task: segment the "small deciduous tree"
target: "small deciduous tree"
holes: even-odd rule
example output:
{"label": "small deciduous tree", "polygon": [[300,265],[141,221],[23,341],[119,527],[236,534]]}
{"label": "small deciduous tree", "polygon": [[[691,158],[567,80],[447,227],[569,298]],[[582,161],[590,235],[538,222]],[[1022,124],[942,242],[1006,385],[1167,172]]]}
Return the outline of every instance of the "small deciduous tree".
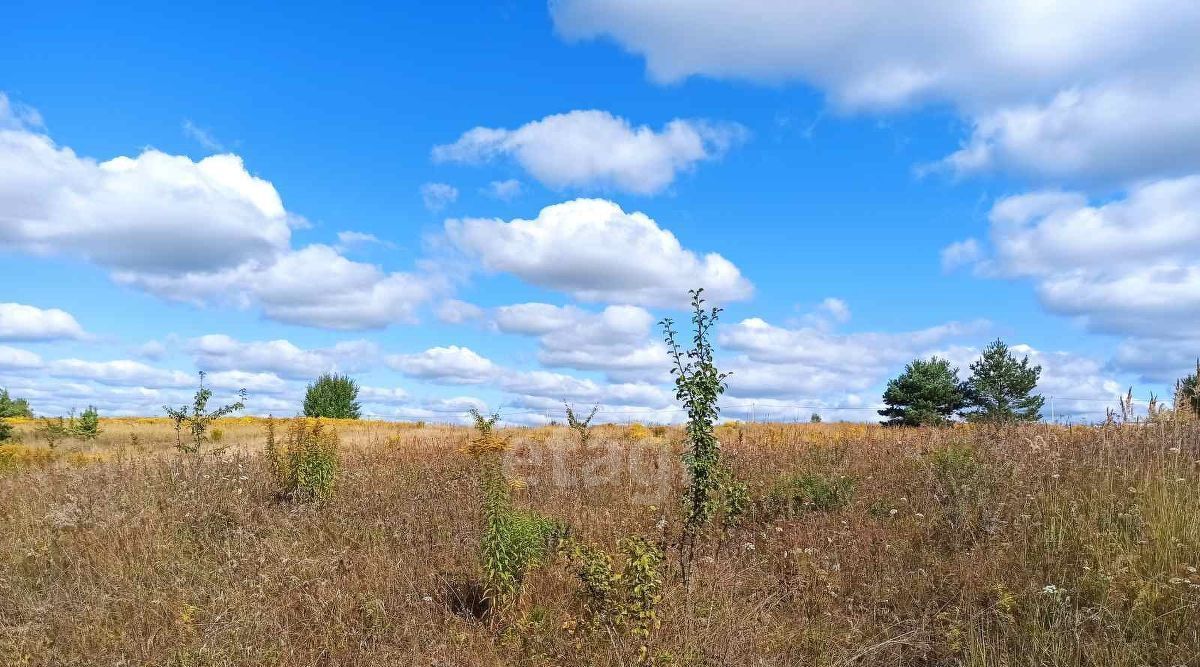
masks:
{"label": "small deciduous tree", "polygon": [[359,388],[356,382],[348,376],[336,374],[326,373],[308,385],[303,406],[304,416],[309,417],[348,419],[357,419],[361,416],[359,403],[357,399]]}
{"label": "small deciduous tree", "polygon": [[[187,453],[199,453],[204,443],[208,438],[208,429],[211,423],[219,418],[241,410],[245,408],[246,389],[242,389],[238,391],[239,401],[208,412],[207,405],[212,396],[212,390],[204,386],[205,372],[201,371],[199,387],[193,398],[193,403],[190,407],[185,405],[177,409],[167,406],[163,406],[168,417],[172,419],[177,437],[177,449]],[[186,442],[182,435],[185,425],[189,432],[190,439]]]}
{"label": "small deciduous tree", "polygon": [[888,418],[883,424],[889,426],[938,426],[948,424],[966,404],[962,385],[957,377],[958,369],[951,367],[949,361],[935,356],[928,360],[916,359],[908,364],[901,375],[889,381],[883,396],[883,401],[888,407],[879,411],[880,415]]}
{"label": "small deciduous tree", "polygon": [[719,372],[715,362],[711,334],[719,318],[720,308],[705,308],[702,289],[690,290],[693,328],[691,348],[685,351],[678,342],[678,335],[669,317],[660,322],[670,357],[676,389],[676,399],[681,402],[687,414],[686,439],[689,448],[683,459],[689,474],[689,485],[684,498],[685,517],[680,548],[681,573],[684,584],[688,584],[698,538],[713,516],[723,509],[730,515],[738,514],[744,507],[745,484],[734,483],[729,472],[721,463],[720,443],[715,434],[715,424],[720,415],[719,398],[725,392],[728,373]]}
{"label": "small deciduous tree", "polygon": [[575,465],[576,489],[582,502],[585,484],[586,471],[592,454],[588,446],[591,434],[590,425],[598,410],[598,406],[593,406],[587,417],[581,420],[570,405],[564,403],[569,428],[577,434],[578,438],[577,460]]}
{"label": "small deciduous tree", "polygon": [[1033,422],[1040,420],[1045,397],[1034,393],[1041,371],[1041,365],[1031,365],[1027,355],[1018,360],[1002,340],[996,339],[984,349],[981,357],[970,365],[972,373],[964,388],[969,408],[966,414],[968,421],[994,423]]}

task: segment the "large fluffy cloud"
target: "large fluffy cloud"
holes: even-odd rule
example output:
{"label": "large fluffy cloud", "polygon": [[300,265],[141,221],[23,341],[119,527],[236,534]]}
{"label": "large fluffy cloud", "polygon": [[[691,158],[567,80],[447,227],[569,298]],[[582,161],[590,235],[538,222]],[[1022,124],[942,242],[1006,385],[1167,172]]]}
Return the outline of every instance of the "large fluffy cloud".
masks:
{"label": "large fluffy cloud", "polygon": [[669,187],[678,173],[692,168],[699,162],[717,158],[746,137],[746,130],[738,124],[675,119],[657,132],[646,126],[633,127],[627,120],[599,110],[578,110],[549,116],[514,129],[477,127],[466,132],[454,143],[435,147],[432,152],[434,160],[473,163],[486,162],[502,156],[511,156],[536,179],[553,188],[613,189],[640,194],[652,194]]}
{"label": "large fluffy cloud", "polygon": [[1185,374],[1194,373],[1200,360],[1200,335],[1193,334],[1180,338],[1165,338],[1137,337],[1127,338],[1120,343],[1112,359],[1113,368],[1136,374],[1141,382],[1156,383],[1170,387]]}
{"label": "large fluffy cloud", "polygon": [[533,220],[455,219],[446,221],[446,231],[450,241],[489,270],[511,273],[532,284],[566,292],[581,300],[646,305],[676,305],[686,302],[688,288],[704,287],[709,298],[720,303],[749,297],[753,288],[734,264],[715,252],[701,256],[683,247],[673,233],[659,226],[651,217],[639,212],[626,213],[614,202],[596,199],[579,199],[546,207]]}
{"label": "large fluffy cloud", "polygon": [[694,74],[768,82],[803,80],[828,89],[836,100],[847,105],[897,105],[932,97],[971,102],[1053,92],[1067,84],[1130,71],[1187,71],[1200,51],[1193,38],[1200,27],[1200,7],[1183,0],[1155,0],[1098,4],[1081,0],[1054,3],[977,1],[956,3],[891,2],[876,0],[824,3],[765,0],[732,3],[721,0],[677,0],[649,3],[628,0],[557,0],[550,5],[557,30],[570,40],[607,36],[646,58],[647,70],[653,79],[669,83]]}
{"label": "large fluffy cloud", "polygon": [[1082,193],[1050,191],[1010,197],[997,202],[990,214],[992,255],[977,265],[983,273],[1035,279],[1042,302],[1055,313],[1083,317],[1094,330],[1165,337],[1185,337],[1200,324],[1200,176],[1143,183],[1119,198],[1094,204]]}
{"label": "large fluffy cloud", "polygon": [[0,130],[0,242],[36,253],[73,253],[113,269],[151,272],[227,269],[286,248],[290,237],[289,219],[272,184],[250,175],[236,155],[216,155],[197,162],[151,149],[134,158],[119,157],[102,163],[78,156],[71,149],[57,146],[45,135],[19,130]]}
{"label": "large fluffy cloud", "polygon": [[824,90],[838,107],[886,109],[933,101],[951,103],[969,117],[976,129],[962,150],[947,162],[960,171],[1007,165],[1047,176],[1072,175],[1135,176],[1200,166],[1200,26],[1200,6],[1185,0],[1144,0],[1137,2],[997,2],[989,0],[954,3],[886,2],[879,0],[821,3],[766,0],[732,3],[721,0],[642,2],[631,0],[556,0],[550,6],[558,33],[571,40],[608,37],[645,58],[649,75],[660,83],[695,75],[769,82],[800,80]]}
{"label": "large fluffy cloud", "polygon": [[27,113],[18,116],[6,98],[0,98],[0,245],[33,254],[62,254],[87,260],[111,271],[114,279],[169,299],[202,303],[221,301],[245,307],[259,306],[267,316],[285,322],[335,329],[379,328],[392,323],[412,321],[415,309],[435,296],[445,284],[430,276],[386,271],[377,266],[349,260],[334,247],[319,245],[294,248],[290,230],[301,220],[286,210],[273,184],[250,173],[237,155],[214,155],[198,161],[148,148],[137,156],[95,161],[58,144],[30,124]]}
{"label": "large fluffy cloud", "polygon": [[79,339],[84,337],[84,331],[72,315],[60,309],[43,309],[33,306],[9,302],[0,304],[0,340],[19,341],[34,341],[64,339]]}
{"label": "large fluffy cloud", "polygon": [[[990,247],[971,239],[946,248],[944,260],[952,256],[973,264],[979,274],[1032,280],[1043,306],[1053,313],[1076,318],[1092,331],[1126,336],[1111,361],[1114,368],[1138,375],[1142,381],[1169,383],[1191,368],[1197,351],[1196,329],[1200,324],[1200,176],[1145,181],[1116,197],[1093,202],[1085,193],[1053,190],[1008,197],[997,202],[990,213]],[[971,247],[972,253],[960,253],[962,247]]]}

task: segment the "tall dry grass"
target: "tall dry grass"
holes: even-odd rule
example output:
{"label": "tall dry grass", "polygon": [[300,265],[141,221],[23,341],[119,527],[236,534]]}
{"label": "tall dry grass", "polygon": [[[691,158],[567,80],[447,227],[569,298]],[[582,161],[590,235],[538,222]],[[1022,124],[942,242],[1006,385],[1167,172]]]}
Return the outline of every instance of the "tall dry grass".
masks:
{"label": "tall dry grass", "polygon": [[[736,476],[749,483],[755,502],[740,526],[710,535],[701,548],[689,595],[670,571],[648,647],[660,665],[1196,665],[1200,646],[1200,427],[1168,422],[1143,427],[892,430],[860,425],[731,425],[717,430]],[[223,420],[220,453],[189,457],[173,452],[174,434],[163,420],[104,420],[99,441],[64,444],[54,456],[13,457],[0,474],[0,665],[630,665],[637,659],[639,642],[616,633],[588,631],[574,573],[557,562],[533,571],[513,608],[484,622],[454,614],[446,600],[447,583],[478,576],[477,553],[482,523],[477,474],[465,453],[469,430],[365,422],[336,424],[343,446],[336,496],[322,505],[280,502],[263,458],[260,421]],[[577,538],[613,551],[620,537],[639,534],[664,545],[670,558],[681,527],[681,432],[607,426],[595,428],[586,458],[566,428],[512,429],[506,473],[527,483],[515,502],[573,526]],[[845,477],[853,487],[844,504],[801,498],[784,513],[771,495]],[[43,447],[28,433],[23,448]]]}

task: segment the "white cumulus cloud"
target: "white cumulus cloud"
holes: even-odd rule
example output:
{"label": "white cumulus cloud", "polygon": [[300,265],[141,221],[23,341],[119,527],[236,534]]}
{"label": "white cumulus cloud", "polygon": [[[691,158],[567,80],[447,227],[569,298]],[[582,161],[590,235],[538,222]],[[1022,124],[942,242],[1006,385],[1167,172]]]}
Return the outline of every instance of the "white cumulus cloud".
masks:
{"label": "white cumulus cloud", "polygon": [[[432,154],[435,161],[479,164],[504,156],[512,157],[535,179],[552,188],[612,189],[639,194],[654,194],[667,188],[680,172],[690,170],[699,162],[716,159],[746,138],[748,132],[738,124],[677,119],[669,122],[658,132],[647,126],[634,127],[627,120],[599,110],[577,110],[549,116],[514,129],[477,127],[466,132],[454,143],[434,147]],[[504,181],[500,189],[507,194],[511,186]]]}
{"label": "white cumulus cloud", "polygon": [[991,256],[981,259],[980,270],[987,274],[1034,279],[1043,304],[1054,313],[1081,317],[1097,331],[1180,338],[1200,324],[1200,176],[1145,182],[1114,199],[1093,204],[1084,193],[1055,191],[1038,192],[1006,198],[996,203],[990,214]]}
{"label": "white cumulus cloud", "polygon": [[1005,166],[1042,177],[1138,178],[1200,168],[1200,5],[1186,0],[1019,2],[976,1],[945,3],[864,0],[830,3],[760,0],[732,3],[721,0],[638,2],[634,0],[560,0],[550,4],[558,34],[571,41],[606,37],[644,58],[651,79],[669,83],[694,75],[769,83],[800,80],[825,92],[837,108],[886,110],[926,103],[949,103],[969,119],[974,130],[962,149],[944,163],[961,172]]}
{"label": "white cumulus cloud", "polygon": [[423,379],[442,384],[479,384],[492,380],[501,368],[490,360],[465,347],[451,345],[443,347],[434,347],[417,354],[391,355],[387,357],[387,364],[392,368],[412,377]]}
{"label": "white cumulus cloud", "polygon": [[446,232],[451,242],[490,271],[511,273],[528,283],[569,293],[580,300],[645,305],[679,305],[687,302],[687,289],[704,286],[708,298],[718,303],[748,298],[754,289],[733,263],[715,252],[700,256],[682,246],[675,235],[641,212],[627,213],[610,200],[578,199],[544,208],[534,220],[454,219],[446,221]]}
{"label": "white cumulus cloud", "polygon": [[114,279],[168,299],[198,303],[225,302],[242,307],[259,306],[267,316],[285,322],[334,329],[379,328],[393,323],[413,321],[415,309],[445,286],[438,276],[386,271],[377,266],[348,260],[334,247],[319,245],[294,248],[290,231],[304,220],[286,210],[272,183],[251,173],[240,157],[230,154],[213,155],[198,161],[148,148],[134,157],[121,156],[102,161],[80,156],[39,131],[4,98],[0,108],[0,243],[7,249],[38,255],[64,255],[89,261],[110,271]]}
{"label": "white cumulus cloud", "polygon": [[21,341],[39,341],[61,339],[80,339],[85,336],[84,331],[72,315],[60,309],[43,309],[33,306],[9,302],[0,304],[0,340]]}

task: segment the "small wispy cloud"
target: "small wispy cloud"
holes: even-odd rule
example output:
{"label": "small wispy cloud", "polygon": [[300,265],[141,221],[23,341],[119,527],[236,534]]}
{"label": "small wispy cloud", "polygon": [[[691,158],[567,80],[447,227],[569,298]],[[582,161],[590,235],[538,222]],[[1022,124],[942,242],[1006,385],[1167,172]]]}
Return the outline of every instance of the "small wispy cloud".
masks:
{"label": "small wispy cloud", "polygon": [[443,183],[435,183],[431,182],[423,184],[420,188],[420,192],[424,202],[425,207],[430,211],[435,212],[442,210],[457,200],[459,193],[456,187]]}
{"label": "small wispy cloud", "polygon": [[521,195],[523,188],[522,182],[514,178],[501,181],[492,181],[487,188],[483,188],[483,193],[490,197],[504,201],[510,201]]}
{"label": "small wispy cloud", "polygon": [[396,244],[379,238],[373,234],[355,231],[340,231],[337,235],[338,241],[337,248],[341,250],[347,250],[354,247],[358,247],[370,245],[377,245],[389,248],[394,248]]}
{"label": "small wispy cloud", "polygon": [[206,149],[216,152],[224,152],[226,147],[214,137],[210,130],[199,126],[189,119],[185,119],[181,126],[183,133]]}

